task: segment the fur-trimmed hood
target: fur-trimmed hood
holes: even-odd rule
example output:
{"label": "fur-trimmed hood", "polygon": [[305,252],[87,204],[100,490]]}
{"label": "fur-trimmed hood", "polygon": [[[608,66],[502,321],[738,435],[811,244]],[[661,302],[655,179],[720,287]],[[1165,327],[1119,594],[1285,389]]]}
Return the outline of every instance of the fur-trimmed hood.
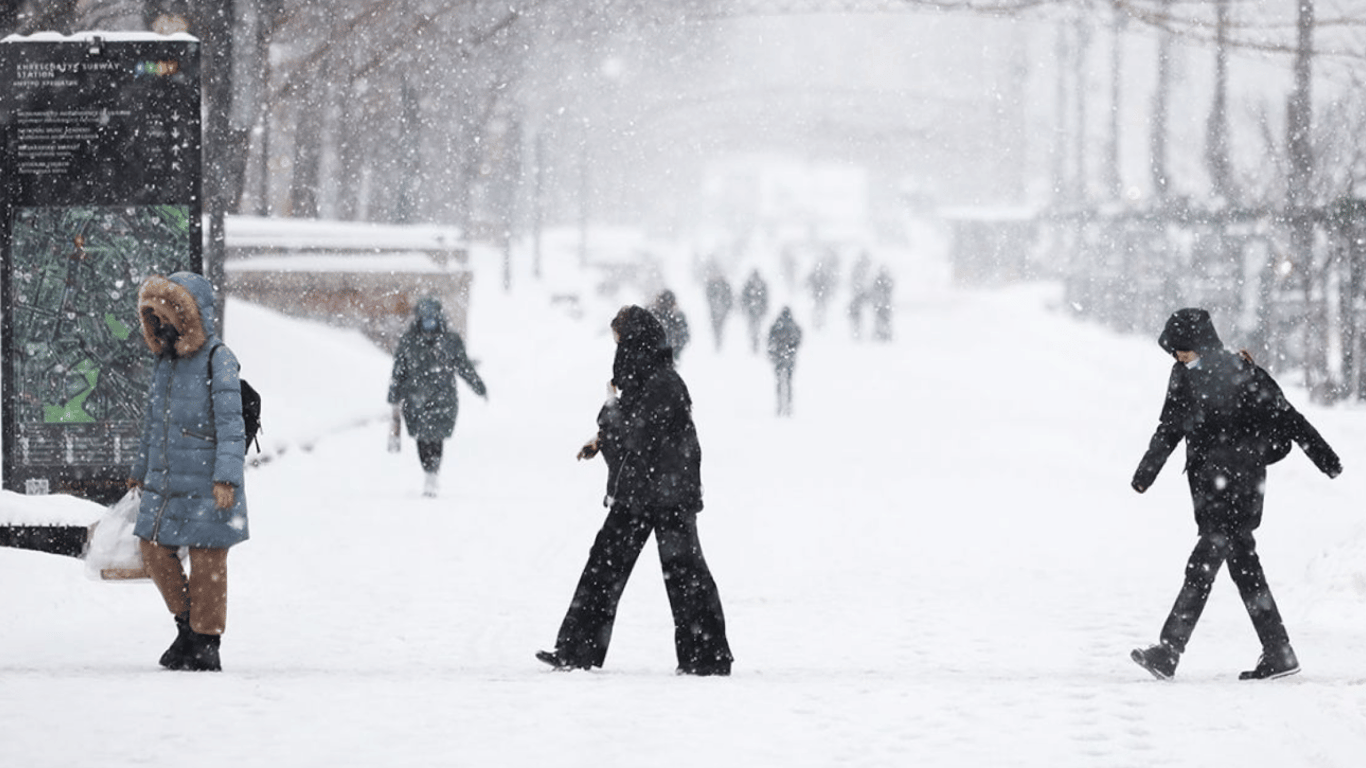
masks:
{"label": "fur-trimmed hood", "polygon": [[155,355],[165,354],[164,342],[156,336],[147,313],[155,313],[160,322],[174,326],[180,334],[175,344],[175,351],[178,356],[185,357],[201,349],[214,334],[215,301],[211,283],[199,274],[182,271],[167,276],[153,275],[146,278],[139,292],[138,313],[144,340]]}

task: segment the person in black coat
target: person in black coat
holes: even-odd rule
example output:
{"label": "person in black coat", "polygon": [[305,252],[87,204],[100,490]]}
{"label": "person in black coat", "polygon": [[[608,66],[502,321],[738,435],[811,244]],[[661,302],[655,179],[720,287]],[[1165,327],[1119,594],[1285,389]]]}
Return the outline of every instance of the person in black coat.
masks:
{"label": "person in black coat", "polygon": [[675,644],[678,674],[729,675],[732,661],[719,594],[702,553],[695,518],[703,506],[700,473],[701,452],[686,385],[675,370],[663,326],[646,309],[628,305],[611,322],[617,344],[611,389],[620,397],[610,397],[598,415],[599,433],[579,451],[580,460],[602,454],[608,467],[606,506],[610,510],[595,540],[552,651],[539,651],[536,658],[558,669],[586,669],[602,666],[609,646],[618,602],[638,557],[652,531],[655,536],[675,625]]}
{"label": "person in black coat", "polygon": [[677,362],[690,339],[690,332],[686,316],[678,305],[674,291],[666,289],[659,293],[651,307],[651,311],[664,327],[668,343],[672,350],[673,361]]}
{"label": "person in black coat", "polygon": [[1131,658],[1159,679],[1170,679],[1200,617],[1217,574],[1225,559],[1263,647],[1255,668],[1240,674],[1240,679],[1270,679],[1297,673],[1300,667],[1257,555],[1254,532],[1261,522],[1267,465],[1285,457],[1294,441],[1328,477],[1336,477],[1342,469],[1339,457],[1301,413],[1291,406],[1274,380],[1244,353],[1225,350],[1205,309],[1181,309],[1169,317],[1158,344],[1175,358],[1159,422],[1130,485],[1141,494],[1151,486],[1171,452],[1183,438],[1187,445],[1186,468],[1199,537],[1187,564],[1184,583],[1160,634],[1160,644],[1131,652]]}

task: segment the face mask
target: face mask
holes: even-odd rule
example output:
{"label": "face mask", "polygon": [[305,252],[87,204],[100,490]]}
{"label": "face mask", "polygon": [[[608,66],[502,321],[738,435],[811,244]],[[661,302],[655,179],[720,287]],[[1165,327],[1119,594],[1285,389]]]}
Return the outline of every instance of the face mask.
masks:
{"label": "face mask", "polygon": [[163,344],[163,348],[168,354],[175,355],[175,346],[180,337],[180,333],[176,327],[172,325],[163,323],[159,323],[155,329],[154,334]]}

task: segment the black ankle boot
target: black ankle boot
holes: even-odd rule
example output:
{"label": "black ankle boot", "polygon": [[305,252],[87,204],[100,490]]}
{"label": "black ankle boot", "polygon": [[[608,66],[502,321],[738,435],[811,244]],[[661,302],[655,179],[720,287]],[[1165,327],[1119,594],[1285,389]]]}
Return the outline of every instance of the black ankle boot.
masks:
{"label": "black ankle boot", "polygon": [[189,651],[186,656],[185,665],[181,668],[190,671],[221,671],[220,650],[221,635],[212,634],[202,634],[192,631]]}
{"label": "black ankle boot", "polygon": [[193,633],[189,625],[189,612],[183,612],[174,616],[177,629],[177,636],[160,658],[159,664],[167,669],[176,670],[184,670],[191,647],[191,637]]}

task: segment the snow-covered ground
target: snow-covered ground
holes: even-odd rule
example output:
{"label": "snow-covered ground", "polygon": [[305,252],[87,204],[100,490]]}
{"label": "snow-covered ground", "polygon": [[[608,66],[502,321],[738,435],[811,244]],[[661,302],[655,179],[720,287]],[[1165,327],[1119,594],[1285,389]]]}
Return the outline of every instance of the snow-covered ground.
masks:
{"label": "snow-covered ground", "polygon": [[1360,766],[1366,751],[1366,425],[1361,408],[1320,409],[1287,390],[1344,458],[1345,475],[1330,482],[1299,451],[1272,469],[1260,550],[1305,671],[1272,683],[1238,682],[1259,651],[1232,584],[1223,575],[1175,681],[1158,683],[1128,660],[1129,648],[1152,642],[1177,590],[1194,531],[1178,453],[1146,496],[1127,487],[1160,406],[1170,361],[1150,338],[1122,337],[1049,310],[1059,291],[1048,283],[974,292],[951,289],[943,265],[922,255],[897,255],[896,341],[852,343],[837,307],[820,333],[810,328],[808,303],[792,302],[808,334],[797,364],[795,418],[774,418],[771,370],[748,350],[738,317],[721,352],[712,346],[697,283],[674,277],[694,338],[679,367],[694,396],[707,495],[700,536],[723,597],[736,662],[732,678],[675,677],[669,611],[651,544],[625,594],[606,668],[558,674],[534,661],[533,651],[550,646],[602,514],[603,464],[575,462],[574,453],[592,430],[613,354],[606,323],[619,304],[645,296],[583,294],[582,315],[550,297],[584,281],[565,266],[574,256],[548,257],[541,283],[519,269],[512,292],[502,290],[496,255],[478,253],[468,344],[490,389],[487,403],[464,389],[456,437],[448,443],[441,498],[425,500],[413,443],[396,455],[384,451],[388,357],[356,334],[288,319],[249,304],[229,303],[227,337],[265,400],[263,441],[277,457],[247,474],[253,539],[232,551],[230,614],[222,674],[166,673],[155,664],[174,628],[151,584],[90,582],[77,560],[0,549],[0,764],[16,766],[816,766]]}

